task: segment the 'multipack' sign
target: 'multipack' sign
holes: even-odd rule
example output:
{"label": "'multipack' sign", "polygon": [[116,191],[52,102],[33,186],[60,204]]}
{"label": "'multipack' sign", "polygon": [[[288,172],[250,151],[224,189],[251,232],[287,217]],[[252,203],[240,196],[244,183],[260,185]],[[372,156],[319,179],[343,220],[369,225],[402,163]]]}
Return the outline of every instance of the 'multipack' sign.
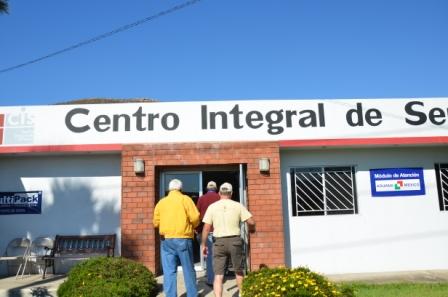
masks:
{"label": "'multipack' sign", "polygon": [[440,99],[418,99],[310,100],[215,101],[207,102],[175,102],[112,104],[68,105],[22,107],[0,107],[0,146],[106,144],[217,141],[254,141],[379,138],[448,136],[448,97]]}
{"label": "'multipack' sign", "polygon": [[42,191],[28,191],[26,192],[0,192],[0,215],[19,214],[41,214],[42,196]]}
{"label": "'multipack' sign", "polygon": [[425,195],[425,188],[423,172],[423,168],[388,168],[386,169],[371,169],[370,172],[372,196],[374,197],[395,196],[406,196]]}

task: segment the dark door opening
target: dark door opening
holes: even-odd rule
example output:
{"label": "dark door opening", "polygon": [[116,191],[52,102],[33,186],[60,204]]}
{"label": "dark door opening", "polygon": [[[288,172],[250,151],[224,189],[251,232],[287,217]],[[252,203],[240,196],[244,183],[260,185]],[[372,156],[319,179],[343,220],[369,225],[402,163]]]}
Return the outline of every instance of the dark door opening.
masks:
{"label": "dark door opening", "polygon": [[233,190],[232,200],[240,202],[239,179],[239,171],[202,171],[202,177],[203,193],[207,192],[206,186],[209,181],[215,181],[217,185],[219,190],[220,185],[226,182],[232,184]]}
{"label": "dark door opening", "polygon": [[[168,183],[174,178],[181,180],[183,184],[183,193],[191,197],[196,205],[199,196],[207,192],[206,186],[209,181],[215,181],[219,189],[220,185],[226,182],[232,184],[233,190],[232,200],[239,202],[243,202],[240,197],[240,171],[238,167],[231,166],[226,166],[225,168],[213,167],[215,168],[194,167],[172,168],[176,170],[162,170],[160,177],[160,197],[165,197],[168,193]],[[205,267],[204,260],[201,256],[200,246],[199,241],[195,238],[193,245],[193,251],[196,270],[201,270]]]}

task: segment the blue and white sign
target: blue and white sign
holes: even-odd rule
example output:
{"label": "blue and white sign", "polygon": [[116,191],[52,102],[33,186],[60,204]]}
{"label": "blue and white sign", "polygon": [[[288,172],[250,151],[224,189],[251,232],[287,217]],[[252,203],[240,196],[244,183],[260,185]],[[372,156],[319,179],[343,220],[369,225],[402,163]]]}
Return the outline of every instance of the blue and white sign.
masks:
{"label": "blue and white sign", "polygon": [[28,191],[26,192],[0,192],[0,215],[21,214],[41,214],[42,196],[42,191]]}
{"label": "blue and white sign", "polygon": [[424,181],[423,168],[388,168],[384,169],[370,169],[371,189],[373,197],[398,196],[408,196],[425,195],[425,186]]}

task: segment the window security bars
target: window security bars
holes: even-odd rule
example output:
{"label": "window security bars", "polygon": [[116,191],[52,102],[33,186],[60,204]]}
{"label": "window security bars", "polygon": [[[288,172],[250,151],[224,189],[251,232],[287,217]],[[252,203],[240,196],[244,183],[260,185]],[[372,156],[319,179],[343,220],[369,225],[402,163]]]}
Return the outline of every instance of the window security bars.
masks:
{"label": "window security bars", "polygon": [[353,166],[347,166],[345,167],[323,167],[295,168],[291,169],[292,208],[292,216],[299,216],[322,215],[347,214],[357,214],[357,205],[355,179],[355,170]]}
{"label": "window security bars", "polygon": [[448,211],[448,164],[435,164],[436,175],[438,192],[439,198],[439,202],[440,210],[443,211]]}

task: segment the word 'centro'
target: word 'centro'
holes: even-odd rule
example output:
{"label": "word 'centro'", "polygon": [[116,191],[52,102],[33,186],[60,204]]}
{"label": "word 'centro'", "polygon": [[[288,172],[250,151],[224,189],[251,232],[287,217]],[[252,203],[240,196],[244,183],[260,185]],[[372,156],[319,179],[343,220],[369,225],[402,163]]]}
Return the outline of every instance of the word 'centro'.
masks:
{"label": "word 'centro'", "polygon": [[[325,127],[324,104],[318,103],[315,110],[311,109],[299,110],[270,110],[263,113],[257,110],[253,110],[245,112],[240,110],[240,106],[236,104],[228,111],[209,111],[207,105],[201,105],[201,130],[230,129],[241,129],[247,127],[251,129],[257,129],[267,126],[267,133],[274,135],[281,134],[286,128],[290,128],[296,125],[303,128],[310,127]],[[180,124],[180,119],[178,114],[172,112],[163,114],[155,113],[144,113],[141,106],[134,113],[130,114],[97,115],[91,120],[88,116],[91,110],[84,108],[75,108],[69,111],[65,117],[65,123],[67,128],[74,133],[83,133],[93,129],[98,132],[105,132],[110,131],[114,132],[125,131],[153,131],[159,126],[163,129],[169,131],[176,130]]]}

